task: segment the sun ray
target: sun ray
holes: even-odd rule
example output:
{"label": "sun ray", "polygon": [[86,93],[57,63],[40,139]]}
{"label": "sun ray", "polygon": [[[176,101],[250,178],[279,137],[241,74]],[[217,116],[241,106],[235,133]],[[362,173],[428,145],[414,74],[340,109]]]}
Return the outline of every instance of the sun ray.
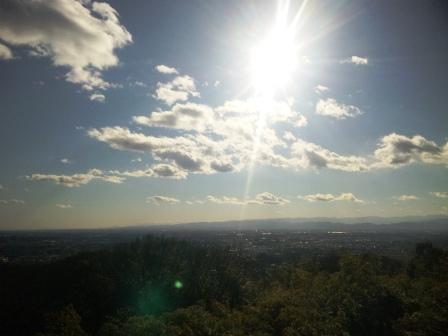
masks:
{"label": "sun ray", "polygon": [[[249,199],[250,191],[263,134],[266,124],[267,115],[275,111],[271,111],[276,92],[286,86],[294,73],[298,57],[297,52],[297,44],[295,41],[297,27],[299,23],[308,1],[304,0],[291,23],[288,22],[288,17],[290,5],[290,0],[279,0],[277,4],[277,11],[275,21],[272,29],[266,37],[258,45],[255,49],[252,57],[251,64],[252,85],[257,103],[258,119],[253,141],[253,146],[247,171],[247,175],[244,193],[244,200]],[[240,219],[244,219],[246,213],[247,201],[242,206],[240,214]]]}

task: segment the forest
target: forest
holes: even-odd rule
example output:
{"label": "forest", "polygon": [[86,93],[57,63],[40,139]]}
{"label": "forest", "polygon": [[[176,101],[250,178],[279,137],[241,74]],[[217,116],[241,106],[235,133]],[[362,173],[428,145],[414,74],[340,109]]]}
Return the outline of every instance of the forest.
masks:
{"label": "forest", "polygon": [[448,252],[438,248],[427,242],[416,244],[414,256],[406,261],[398,261],[381,255],[340,253],[332,251],[322,255],[287,258],[273,262],[266,256],[249,256],[234,254],[223,248],[160,237],[148,236],[129,243],[121,244],[99,251],[83,253],[47,264],[0,264],[0,335],[66,336],[177,336],[252,335],[256,336],[343,335],[448,335]]}

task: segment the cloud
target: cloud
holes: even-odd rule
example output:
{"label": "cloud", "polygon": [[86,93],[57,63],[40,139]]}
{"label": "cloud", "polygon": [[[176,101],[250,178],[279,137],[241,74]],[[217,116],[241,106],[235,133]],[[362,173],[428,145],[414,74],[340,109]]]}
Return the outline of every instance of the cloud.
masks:
{"label": "cloud", "polygon": [[326,202],[339,201],[346,201],[358,203],[364,203],[366,202],[356,197],[354,194],[350,193],[342,193],[338,195],[317,193],[318,194],[313,194],[302,196],[297,196],[300,198],[309,201],[313,202],[316,201]]}
{"label": "cloud", "polygon": [[238,205],[243,205],[247,204],[247,201],[243,200],[240,199],[236,197],[232,197],[226,196],[217,197],[210,195],[206,197],[207,201],[217,204],[221,204]]}
{"label": "cloud", "polygon": [[21,205],[25,204],[25,201],[17,199],[9,199],[7,200],[0,200],[0,205]]}
{"label": "cloud", "polygon": [[358,115],[362,114],[361,110],[356,106],[339,103],[333,98],[326,99],[321,99],[317,102],[315,112],[320,115],[332,117],[338,119],[345,119],[348,117],[354,117]]}
{"label": "cloud", "polygon": [[62,209],[70,209],[74,207],[70,204],[56,204],[55,206]]}
{"label": "cloud", "polygon": [[410,201],[417,200],[420,198],[414,195],[399,195],[401,196],[396,196],[393,198],[399,201]]}
{"label": "cloud", "polygon": [[430,192],[430,194],[438,198],[448,198],[448,192]]}
{"label": "cloud", "polygon": [[286,199],[268,192],[264,192],[256,195],[253,201],[250,202],[255,203],[267,205],[283,205],[289,203],[290,201]]}
{"label": "cloud", "polygon": [[116,183],[118,184],[123,182],[124,178],[120,176],[112,175],[105,173],[98,169],[92,169],[84,173],[78,173],[71,175],[40,174],[35,174],[25,177],[29,180],[34,181],[49,181],[53,182],[58,185],[61,185],[67,187],[78,187],[89,183],[94,180],[100,180],[111,183]]}
{"label": "cloud", "polygon": [[357,171],[367,171],[369,168],[369,164],[365,158],[358,156],[346,156],[338,154],[313,143],[307,142],[298,138],[291,146],[291,152],[292,156],[291,163],[298,168],[308,168],[321,169],[326,168],[338,170],[354,172]]}
{"label": "cloud", "polygon": [[178,70],[173,67],[171,67],[164,65],[158,65],[154,68],[160,73],[165,74],[178,74]]}
{"label": "cloud", "polygon": [[5,45],[1,43],[0,44],[0,60],[9,60],[13,58],[13,54],[11,50]]}
{"label": "cloud", "polygon": [[357,65],[368,65],[369,61],[367,57],[354,56],[350,56],[352,57],[346,59],[340,62],[343,63],[351,63]]}
{"label": "cloud", "polygon": [[314,88],[314,90],[316,93],[321,94],[321,93],[329,91],[329,88],[327,86],[321,85],[320,84],[318,85]]}
{"label": "cloud", "polygon": [[214,116],[213,109],[206,105],[191,103],[187,103],[183,104],[177,104],[172,107],[171,110],[165,111],[153,111],[149,117],[145,116],[139,116],[133,117],[134,122],[141,125],[183,129],[188,130],[193,130],[199,132],[204,132],[209,126]]}
{"label": "cloud", "polygon": [[118,64],[119,60],[115,53],[116,49],[121,48],[132,42],[132,36],[120,22],[118,12],[106,2],[97,2],[70,0],[48,1],[5,0],[0,3],[0,38],[12,46],[27,47],[31,56],[49,57],[54,65],[69,68],[65,76],[67,81],[81,85],[85,90],[106,89],[114,85],[101,78],[103,71]]}
{"label": "cloud", "polygon": [[62,163],[67,165],[72,164],[71,160],[70,160],[67,158],[63,158],[59,161]]}
{"label": "cloud", "polygon": [[199,97],[200,95],[196,88],[196,86],[193,78],[187,75],[184,75],[175,77],[172,81],[164,83],[161,82],[157,83],[157,88],[154,94],[154,98],[162,101],[166,104],[170,106],[179,101],[186,101],[190,97]]}
{"label": "cloud", "polygon": [[217,204],[242,205],[252,205],[256,204],[261,205],[284,205],[290,202],[290,201],[286,199],[268,192],[264,192],[256,195],[254,198],[242,199],[236,197],[224,196],[218,197],[210,195],[206,197],[207,201]]}
{"label": "cloud", "polygon": [[154,196],[147,197],[146,202],[149,203],[157,205],[168,204],[173,204],[178,203],[181,201],[175,198],[157,195],[156,195]]}
{"label": "cloud", "polygon": [[434,141],[426,140],[422,135],[416,135],[412,137],[408,137],[400,134],[392,133],[380,139],[379,148],[374,152],[375,158],[379,161],[374,165],[380,168],[383,167],[396,167],[409,164],[418,161],[433,164],[448,164],[448,142],[444,146],[436,144]]}
{"label": "cloud", "polygon": [[105,102],[105,101],[106,98],[104,94],[98,93],[94,93],[90,95],[89,99],[92,101],[103,102],[101,103]]}

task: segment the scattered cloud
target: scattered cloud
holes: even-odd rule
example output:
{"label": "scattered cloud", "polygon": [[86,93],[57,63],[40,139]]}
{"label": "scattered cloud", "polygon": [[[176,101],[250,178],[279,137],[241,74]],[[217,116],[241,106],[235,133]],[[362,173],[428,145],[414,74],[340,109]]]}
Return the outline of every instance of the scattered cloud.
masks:
{"label": "scattered cloud", "polygon": [[56,207],[63,209],[70,209],[74,207],[70,204],[56,204]]}
{"label": "scattered cloud", "polygon": [[247,204],[247,201],[234,197],[224,196],[218,197],[210,195],[206,197],[207,201],[218,204],[222,204],[239,205],[243,205]]}
{"label": "scattered cloud", "polygon": [[348,105],[337,102],[334,98],[328,98],[326,99],[321,99],[317,102],[315,112],[320,115],[332,117],[338,119],[345,119],[349,117],[355,117],[363,113],[361,111],[358,107],[352,105]]}
{"label": "scattered cloud", "polygon": [[63,158],[59,161],[62,163],[68,165],[72,164],[72,161],[70,159],[66,158]]}
{"label": "scattered cloud", "polygon": [[50,58],[55,66],[65,67],[69,69],[65,76],[66,81],[82,85],[83,89],[90,91],[96,89],[105,89],[115,86],[102,78],[103,71],[118,64],[119,60],[115,52],[116,49],[121,48],[132,42],[132,36],[120,22],[118,12],[106,2],[79,1],[75,0],[45,1],[27,1],[5,0],[0,3],[0,38],[11,46],[27,47],[30,55]]}
{"label": "scattered cloud", "polygon": [[17,199],[9,199],[7,200],[0,200],[0,205],[21,205],[25,204],[25,201]]}
{"label": "scattered cloud", "polygon": [[35,174],[25,177],[29,180],[34,181],[50,181],[62,186],[69,187],[78,187],[89,183],[94,180],[100,180],[111,183],[122,183],[124,180],[124,178],[120,176],[108,174],[98,169],[92,169],[84,173],[78,173],[71,175],[40,174]]}
{"label": "scattered cloud", "polygon": [[315,92],[319,94],[329,91],[329,88],[326,86],[322,85],[318,84],[320,85],[317,85],[314,89]]}
{"label": "scattered cloud", "polygon": [[186,101],[190,97],[199,97],[200,95],[196,88],[195,82],[193,78],[187,75],[184,75],[176,77],[171,81],[164,83],[161,82],[157,83],[157,88],[155,92],[153,97],[164,102],[166,104],[170,106],[179,101]]}
{"label": "scattered cloud", "polygon": [[154,126],[183,129],[188,130],[194,130],[198,132],[204,132],[209,126],[214,116],[212,108],[206,105],[191,103],[187,103],[183,104],[177,104],[167,111],[153,111],[150,116],[137,116],[132,119],[138,124],[149,126]]}
{"label": "scattered cloud", "polygon": [[264,192],[256,195],[254,201],[250,201],[260,204],[271,205],[283,205],[289,203],[290,201],[286,199],[268,192]]}
{"label": "scattered cloud", "polygon": [[259,205],[284,205],[290,202],[290,201],[286,199],[268,192],[258,193],[254,198],[243,199],[235,197],[225,196],[218,197],[209,195],[206,199],[210,202],[217,204],[242,205],[258,204]]}
{"label": "scattered cloud", "polygon": [[307,142],[298,138],[291,146],[291,156],[292,154],[291,164],[298,168],[306,169],[307,168],[320,169],[327,168],[337,170],[354,172],[359,171],[366,171],[370,168],[366,158],[358,156],[346,156],[338,154],[313,143]]}
{"label": "scattered cloud", "polygon": [[420,198],[414,195],[399,195],[401,196],[396,196],[393,198],[399,201],[412,201],[417,200]]}
{"label": "scattered cloud", "polygon": [[156,195],[154,196],[147,197],[146,202],[149,203],[157,205],[169,204],[173,204],[178,203],[181,201],[175,198],[157,195]]}
{"label": "scattered cloud", "polygon": [[448,192],[430,192],[430,194],[438,198],[448,198]]}
{"label": "scattered cloud", "polygon": [[173,67],[171,67],[164,65],[158,65],[154,68],[160,73],[165,74],[177,74],[179,73],[177,69]]}
{"label": "scattered cloud", "polygon": [[302,199],[313,202],[318,201],[324,202],[341,201],[346,201],[358,203],[363,204],[361,203],[366,203],[365,201],[358,198],[353,194],[351,193],[342,193],[338,195],[332,194],[328,194],[316,193],[318,194],[313,194],[302,196],[297,196],[301,199]]}
{"label": "scattered cloud", "polygon": [[0,44],[0,60],[9,60],[13,58],[13,54],[10,48],[5,45],[1,43]]}
{"label": "scattered cloud", "polygon": [[101,103],[105,102],[105,101],[106,98],[104,94],[98,93],[94,93],[90,95],[89,99],[92,101],[103,102]]}
{"label": "scattered cloud", "polygon": [[354,56],[350,56],[352,57],[346,59],[340,62],[343,63],[351,63],[357,65],[368,65],[369,61],[367,57]]}
{"label": "scattered cloud", "polygon": [[380,139],[379,147],[374,154],[378,162],[374,165],[377,167],[396,167],[406,165],[418,161],[431,164],[448,164],[448,142],[443,146],[437,144],[433,141],[428,140],[419,134],[412,137],[392,133]]}

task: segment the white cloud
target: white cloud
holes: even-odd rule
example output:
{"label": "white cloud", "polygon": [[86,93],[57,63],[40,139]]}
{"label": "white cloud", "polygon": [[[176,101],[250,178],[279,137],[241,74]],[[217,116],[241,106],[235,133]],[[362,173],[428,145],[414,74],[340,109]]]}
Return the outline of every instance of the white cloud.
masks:
{"label": "white cloud", "polygon": [[268,192],[262,192],[264,193],[260,193],[255,196],[254,200],[250,202],[255,203],[267,205],[284,205],[290,202],[290,201],[286,199]]}
{"label": "white cloud", "polygon": [[106,98],[104,94],[98,93],[94,93],[90,95],[89,99],[92,101],[103,102],[101,103],[105,102],[105,101]]}
{"label": "white cloud", "polygon": [[67,158],[63,158],[59,161],[62,163],[68,165],[72,163],[71,160],[70,160]]}
{"label": "white cloud", "polygon": [[149,126],[154,126],[192,130],[199,132],[204,132],[211,124],[213,117],[213,110],[206,105],[191,103],[187,103],[183,104],[175,104],[170,111],[153,111],[149,117],[143,116],[132,117],[134,121],[139,124]]}
{"label": "white cloud", "polygon": [[362,114],[360,109],[356,106],[343,104],[338,102],[332,98],[326,99],[321,99],[317,102],[315,112],[320,115],[332,117],[338,119],[345,119],[348,117],[354,117],[358,115]]}
{"label": "white cloud", "polygon": [[207,201],[218,204],[240,205],[244,205],[247,204],[247,201],[234,197],[224,196],[218,197],[210,195],[206,197]]}
{"label": "white cloud", "polygon": [[430,192],[430,194],[438,198],[448,198],[448,192]]}
{"label": "white cloud", "polygon": [[169,204],[173,204],[178,203],[181,201],[175,198],[157,195],[156,195],[154,196],[147,197],[146,201],[147,203],[151,203],[156,205]]}
{"label": "white cloud", "polygon": [[0,44],[0,60],[8,60],[13,58],[13,54],[10,48],[9,48],[5,45],[1,43]]}
{"label": "white cloud", "polygon": [[10,199],[6,200],[0,200],[0,204],[3,205],[21,205],[25,204],[25,201],[17,199]]}
{"label": "white cloud", "polygon": [[342,193],[338,195],[317,193],[318,194],[313,194],[302,196],[297,196],[301,199],[302,199],[313,202],[316,201],[328,202],[335,201],[346,201],[358,203],[364,203],[366,202],[356,197],[354,194],[350,193]]}
{"label": "white cloud", "polygon": [[42,174],[35,174],[25,177],[29,180],[34,181],[50,181],[62,186],[69,187],[78,187],[89,183],[94,180],[100,180],[111,183],[116,183],[118,184],[123,182],[124,178],[120,176],[107,174],[102,171],[98,169],[92,169],[84,173],[78,173],[71,175]]}
{"label": "white cloud", "polygon": [[164,83],[161,82],[157,83],[157,88],[154,94],[154,98],[162,101],[166,104],[170,106],[179,101],[186,101],[190,97],[199,97],[200,95],[196,88],[196,86],[193,78],[187,75],[184,75],[175,77],[172,81]]}
{"label": "white cloud", "polygon": [[173,67],[171,67],[164,65],[158,65],[154,68],[160,73],[165,74],[178,74],[178,70]]}
{"label": "white cloud", "polygon": [[378,162],[374,165],[379,168],[390,167],[396,167],[409,164],[418,161],[433,164],[448,164],[448,142],[443,146],[437,144],[433,141],[428,140],[419,134],[412,137],[408,137],[400,134],[392,133],[380,139],[379,147],[374,154]]}
{"label": "white cloud", "polygon": [[414,195],[399,195],[401,196],[396,196],[393,198],[399,201],[412,201],[417,200],[420,198]]}
{"label": "white cloud", "polygon": [[291,146],[291,152],[292,156],[291,163],[298,168],[312,168],[317,169],[328,168],[338,170],[355,172],[356,171],[365,171],[369,169],[369,165],[367,161],[364,157],[356,156],[346,156],[338,154],[315,144],[304,141],[298,138]]}
{"label": "white cloud", "polygon": [[319,94],[325,92],[329,91],[329,88],[326,86],[322,85],[318,84],[320,85],[317,85],[314,89],[315,92]]}
{"label": "white cloud", "polygon": [[62,209],[70,209],[74,207],[70,204],[56,204],[55,206]]}
{"label": "white cloud", "polygon": [[235,197],[227,196],[220,196],[220,197],[209,195],[206,199],[210,202],[217,204],[240,205],[252,205],[256,204],[261,205],[284,205],[290,202],[290,201],[286,199],[268,192],[258,193],[254,198],[243,199]]}
{"label": "white cloud", "polygon": [[368,65],[369,61],[367,57],[354,56],[350,56],[352,57],[346,59],[340,62],[343,63],[351,63],[357,65]]}
{"label": "white cloud", "polygon": [[97,2],[70,0],[48,1],[27,1],[3,0],[0,6],[0,38],[12,46],[23,46],[29,48],[31,55],[50,58],[55,66],[61,66],[70,69],[65,77],[67,81],[82,85],[85,90],[106,89],[114,85],[101,78],[103,71],[118,64],[119,60],[115,53],[116,48],[121,48],[132,42],[132,36],[119,21],[119,16],[115,9],[105,2]]}

